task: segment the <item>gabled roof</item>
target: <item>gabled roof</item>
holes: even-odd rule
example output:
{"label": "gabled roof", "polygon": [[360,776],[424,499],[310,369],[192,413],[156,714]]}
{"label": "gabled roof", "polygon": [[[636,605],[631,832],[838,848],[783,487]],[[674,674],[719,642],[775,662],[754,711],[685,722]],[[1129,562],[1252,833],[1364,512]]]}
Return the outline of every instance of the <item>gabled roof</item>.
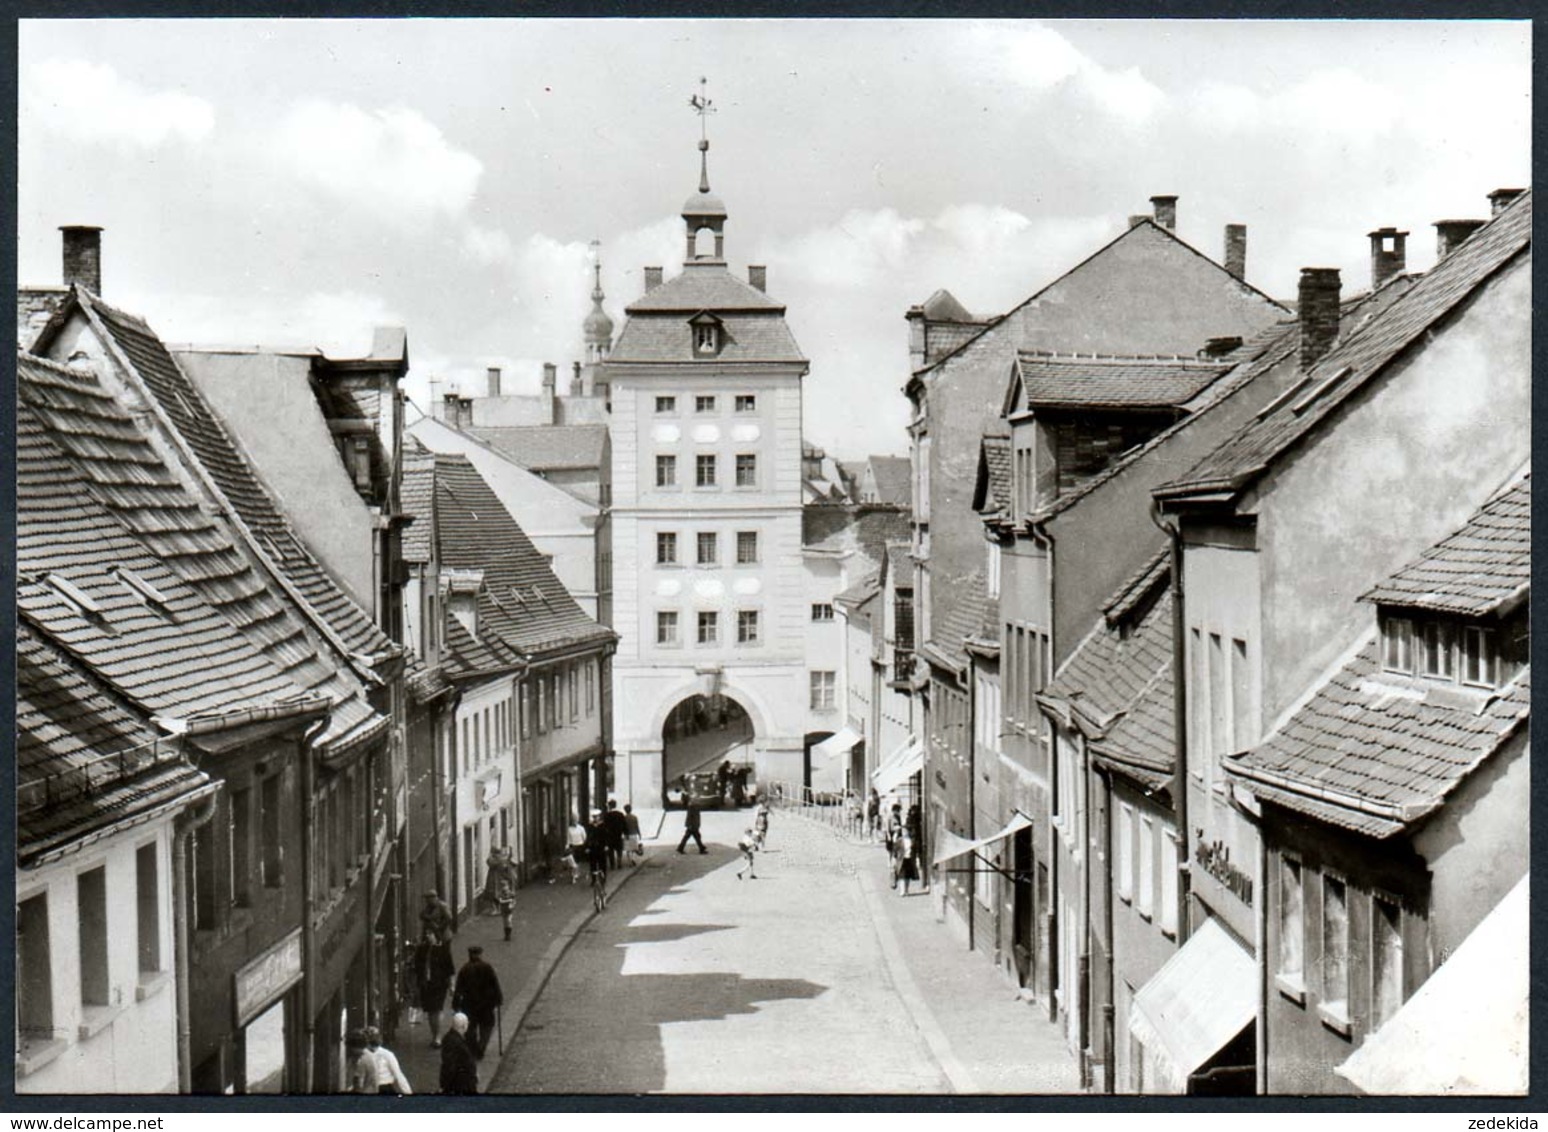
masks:
{"label": "gabled roof", "polygon": [[[591,619],[560,583],[543,555],[537,550],[466,456],[436,455],[435,524],[442,568],[483,570],[484,582],[478,598],[478,636],[485,647],[503,647],[527,656],[576,645],[616,640],[615,633]],[[455,633],[447,636],[454,653],[458,647]]]}
{"label": "gabled roof", "polygon": [[1385,370],[1386,366],[1469,300],[1481,287],[1530,248],[1532,211],[1529,190],[1374,316],[1339,342],[1311,369],[1302,383],[1180,477],[1156,489],[1157,498],[1170,499],[1200,494],[1237,493],[1249,485],[1279,458],[1312,433],[1342,405]]}
{"label": "gabled roof", "polygon": [[1017,366],[1021,384],[1021,408],[1097,408],[1120,409],[1173,408],[1183,405],[1231,368],[1229,364],[1180,358],[1094,357],[1025,351],[1019,352]]}
{"label": "gabled roof", "polygon": [[1528,665],[1498,692],[1476,690],[1383,671],[1378,654],[1380,638],[1373,630],[1356,653],[1259,747],[1226,760],[1229,773],[1258,797],[1325,822],[1377,838],[1387,838],[1408,829],[1434,811],[1464,779],[1530,719],[1530,669]]}
{"label": "gabled roof", "polygon": [[835,605],[841,606],[852,612],[860,608],[880,592],[880,571],[876,570],[868,573],[858,581],[837,594],[833,600]]}
{"label": "gabled roof", "polygon": [[[414,519],[402,530],[401,553],[405,563],[428,564],[433,560],[434,517],[433,512],[435,458],[416,441],[413,447],[405,442],[400,490],[400,508],[403,514]],[[406,441],[415,439],[407,436]]]}
{"label": "gabled roof", "polygon": [[689,264],[678,275],[653,288],[625,308],[627,315],[670,313],[693,315],[707,310],[718,313],[751,311],[784,314],[785,306],[749,283],[732,275],[723,264],[699,266]]}
{"label": "gabled roof", "polygon": [[1010,516],[1012,508],[1012,469],[1011,442],[1008,436],[986,435],[981,439],[979,468],[972,503],[973,509],[987,520],[1006,518]]}
{"label": "gabled roof", "polygon": [[604,463],[608,434],[608,426],[600,424],[500,427],[470,427],[462,430],[520,466],[533,471],[600,469]]}
{"label": "gabled roof", "polygon": [[133,820],[172,804],[186,803],[209,786],[209,777],[188,763],[174,744],[158,734],[148,721],[89,675],[23,619],[16,624],[16,803],[18,864],[24,866],[41,855],[109,825]]}
{"label": "gabled roof", "polygon": [[879,502],[905,507],[911,504],[911,488],[910,484],[911,462],[908,457],[872,455],[867,460],[876,488]]}
{"label": "gabled roof", "polygon": [[936,291],[919,307],[924,317],[933,322],[973,323],[981,321],[973,316],[950,291],[943,288]]}
{"label": "gabled roof", "polygon": [[993,624],[992,609],[997,608],[998,602],[988,596],[986,579],[982,570],[977,570],[953,587],[955,598],[932,629],[932,634],[923,651],[932,658],[960,671],[969,665],[969,656],[964,646],[971,640],[981,637],[987,624]]}
{"label": "gabled roof", "polygon": [[1509,611],[1525,598],[1530,588],[1532,539],[1530,473],[1524,473],[1492,498],[1461,527],[1365,594],[1361,600],[1473,617]]}

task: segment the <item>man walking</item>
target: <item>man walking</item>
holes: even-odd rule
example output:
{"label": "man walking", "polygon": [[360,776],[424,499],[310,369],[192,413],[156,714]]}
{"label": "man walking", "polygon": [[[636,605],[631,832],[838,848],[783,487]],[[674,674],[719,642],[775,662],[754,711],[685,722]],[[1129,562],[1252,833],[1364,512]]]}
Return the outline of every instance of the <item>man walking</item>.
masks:
{"label": "man walking", "polygon": [[453,1009],[467,1015],[469,1025],[467,1039],[474,1057],[482,1059],[496,1020],[496,1012],[503,1002],[503,996],[497,974],[491,966],[482,959],[482,947],[472,945],[468,950],[469,959],[458,972],[453,995]]}
{"label": "man walking", "polygon": [[366,1028],[365,1036],[367,1049],[376,1059],[376,1076],[379,1094],[404,1096],[411,1095],[413,1091],[402,1071],[398,1060],[393,1052],[382,1044],[382,1034],[376,1026]]}
{"label": "man walking", "polygon": [[441,1061],[439,1081],[442,1094],[459,1095],[476,1095],[478,1091],[477,1064],[466,1037],[469,1026],[469,1019],[465,1014],[455,1013],[451,1021],[451,1026],[441,1046]]}
{"label": "man walking", "polygon": [[626,804],[623,808],[626,830],[625,851],[631,860],[631,864],[637,864],[644,856],[641,825],[638,816],[633,813],[631,804]]}
{"label": "man walking", "polygon": [[607,833],[610,866],[615,871],[622,866],[628,831],[625,815],[619,810],[616,799],[609,799],[604,817],[604,823]]}
{"label": "man walking", "polygon": [[690,838],[696,843],[701,854],[706,854],[707,850],[702,840],[700,829],[701,816],[698,804],[690,799],[687,804],[684,832],[677,848],[678,853],[683,853]]}

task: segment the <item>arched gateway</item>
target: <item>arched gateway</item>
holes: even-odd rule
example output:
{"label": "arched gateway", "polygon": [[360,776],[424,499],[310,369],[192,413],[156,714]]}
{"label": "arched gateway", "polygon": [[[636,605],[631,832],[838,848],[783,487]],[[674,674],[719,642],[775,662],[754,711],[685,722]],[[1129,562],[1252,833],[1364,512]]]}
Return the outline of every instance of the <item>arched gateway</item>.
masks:
{"label": "arched gateway", "polygon": [[688,775],[713,774],[724,764],[729,764],[735,774],[744,777],[753,764],[755,729],[747,710],[731,696],[717,693],[691,695],[680,700],[670,711],[662,728],[662,781],[670,800],[674,788],[680,787]]}

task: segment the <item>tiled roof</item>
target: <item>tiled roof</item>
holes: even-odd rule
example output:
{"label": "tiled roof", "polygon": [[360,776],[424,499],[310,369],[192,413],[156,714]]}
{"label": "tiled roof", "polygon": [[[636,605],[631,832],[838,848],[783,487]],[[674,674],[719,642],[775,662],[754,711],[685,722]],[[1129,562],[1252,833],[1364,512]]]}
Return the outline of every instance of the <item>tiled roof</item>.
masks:
{"label": "tiled roof", "polygon": [[1382,839],[1413,825],[1441,805],[1452,790],[1514,732],[1528,723],[1530,710],[1530,668],[1525,668],[1497,693],[1384,672],[1378,659],[1379,637],[1373,632],[1356,654],[1264,743],[1227,761],[1229,771],[1252,792],[1288,808]]}
{"label": "tiled roof", "polygon": [[936,290],[920,307],[921,313],[932,322],[942,321],[947,322],[970,323],[978,321],[949,290],[943,289]]}
{"label": "tiled roof", "polygon": [[[457,455],[436,455],[436,529],[442,568],[483,570],[484,584],[478,598],[479,645],[485,649],[509,648],[527,655],[590,641],[599,644],[615,638],[611,630],[592,620],[560,583],[543,555],[537,550],[468,459]],[[457,651],[456,641],[449,635],[448,642]]]}
{"label": "tiled roof", "polygon": [[1469,616],[1493,614],[1525,597],[1530,585],[1532,537],[1530,477],[1527,473],[1492,498],[1459,529],[1365,594],[1363,600]]}
{"label": "tiled roof", "polygon": [[691,314],[700,312],[755,311],[783,314],[786,306],[743,280],[734,277],[725,266],[685,266],[681,273],[649,291],[626,307],[626,314],[671,312]]}
{"label": "tiled roof", "polygon": [[869,463],[877,489],[878,501],[899,506],[909,506],[911,502],[911,488],[910,484],[911,462],[908,457],[880,456],[870,456]]}
{"label": "tiled roof", "polygon": [[[273,705],[309,695],[326,695],[337,704],[323,741],[332,741],[377,719],[356,676],[319,655],[287,597],[232,544],[91,370],[65,367],[19,354],[17,373],[17,612],[99,675],[140,711],[183,717]],[[149,602],[114,571],[141,579],[166,599],[162,609]],[[51,574],[82,592],[99,610],[84,609],[47,579]]]}
{"label": "tiled roof", "polygon": [[280,572],[314,613],[350,653],[377,655],[391,652],[396,647],[320,565],[295,532],[229,432],[193,382],[188,379],[159,338],[142,320],[113,308],[85,292],[77,291],[77,299],[134,369],[153,398],[244,525],[253,534],[273,568]]}
{"label": "tiled roof", "polygon": [[843,606],[851,611],[856,610],[877,594],[880,589],[880,580],[879,571],[874,571],[865,575],[862,579],[835,595],[834,604]]}
{"label": "tiled roof", "polygon": [[463,431],[494,449],[520,466],[534,471],[600,469],[604,461],[608,434],[607,426],[599,424],[468,428]]}
{"label": "tiled roof", "polygon": [[975,492],[974,507],[985,517],[1009,516],[1012,509],[1012,467],[1011,444],[1009,437],[985,435],[981,442],[981,478]]}
{"label": "tiled roof", "polygon": [[129,820],[187,796],[209,783],[208,777],[191,765],[148,724],[22,620],[16,624],[16,802],[18,860],[20,864],[111,823]]}
{"label": "tiled roof", "polygon": [[687,317],[676,314],[631,314],[609,356],[611,362],[691,362],[704,366],[728,363],[761,361],[804,362],[804,358],[782,314],[754,312],[722,315],[723,346],[713,357],[696,353],[693,347],[693,333]]}
{"label": "tiled roof", "polygon": [[980,634],[989,617],[985,606],[992,600],[988,597],[986,580],[982,571],[976,571],[952,587],[956,596],[932,630],[932,634],[928,644],[935,654],[950,661],[959,669],[965,668],[970,661],[963,645]]}
{"label": "tiled roof", "polygon": [[1465,302],[1494,275],[1530,247],[1532,211],[1529,190],[1382,310],[1341,340],[1311,369],[1303,385],[1234,435],[1182,476],[1156,489],[1161,498],[1241,490],[1385,368],[1400,353]]}
{"label": "tiled roof", "polygon": [[414,518],[403,530],[401,554],[405,562],[417,564],[429,564],[432,560],[434,476],[435,459],[420,446],[416,451],[405,448],[400,489],[400,508],[403,514]]}
{"label": "tiled roof", "polygon": [[1176,407],[1186,403],[1231,367],[1226,364],[1180,359],[1109,357],[1093,358],[1033,352],[1018,353],[1018,368],[1026,405],[1033,408],[1151,408]]}

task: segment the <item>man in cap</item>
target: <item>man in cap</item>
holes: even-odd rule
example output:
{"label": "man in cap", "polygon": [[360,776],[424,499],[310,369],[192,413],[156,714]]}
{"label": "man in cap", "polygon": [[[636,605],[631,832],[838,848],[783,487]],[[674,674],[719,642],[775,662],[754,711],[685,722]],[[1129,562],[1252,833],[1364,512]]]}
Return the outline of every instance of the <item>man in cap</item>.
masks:
{"label": "man in cap", "polygon": [[422,936],[430,936],[442,942],[450,942],[453,934],[453,919],[450,909],[435,889],[428,889],[423,894],[423,904],[420,912],[421,932]]}
{"label": "man in cap", "polygon": [[452,1002],[454,1010],[466,1014],[468,1019],[468,1042],[475,1057],[481,1059],[496,1022],[496,1012],[503,1002],[503,995],[497,974],[482,957],[483,948],[475,945],[468,948],[468,960],[457,973]]}

